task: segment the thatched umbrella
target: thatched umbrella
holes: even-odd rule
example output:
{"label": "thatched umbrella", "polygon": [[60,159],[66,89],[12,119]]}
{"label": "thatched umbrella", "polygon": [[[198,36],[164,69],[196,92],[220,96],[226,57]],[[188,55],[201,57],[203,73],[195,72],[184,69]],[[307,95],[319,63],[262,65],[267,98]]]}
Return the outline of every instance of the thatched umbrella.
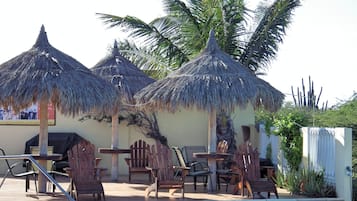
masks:
{"label": "thatched umbrella", "polygon": [[[34,103],[39,103],[40,107],[40,131],[39,138],[40,154],[47,155],[48,135],[47,107],[50,102],[63,114],[75,116],[81,112],[85,113],[93,111],[112,114],[118,101],[117,89],[105,80],[95,75],[87,68],[78,61],[55,48],[50,45],[43,24],[41,30],[36,42],[30,50],[26,51],[19,55],[0,65],[0,105],[7,107],[10,106],[16,111],[27,107]],[[46,190],[44,176],[43,179],[39,179],[40,192]]]}
{"label": "thatched umbrella", "polygon": [[[236,106],[245,107],[251,103],[254,107],[263,106],[269,110],[276,110],[281,106],[284,96],[282,93],[263,80],[259,78],[247,68],[233,59],[219,48],[214,36],[214,32],[211,31],[206,47],[200,55],[173,72],[165,78],[147,86],[140,91],[135,96],[139,105],[143,104],[146,108],[166,110],[174,112],[181,107],[186,108],[195,108],[209,112],[208,145],[208,151],[212,152],[216,152],[216,110],[233,111]],[[215,164],[211,164],[212,168],[213,173],[215,170]],[[211,179],[215,179],[213,175]]]}
{"label": "thatched umbrella", "polygon": [[[111,53],[104,58],[100,61],[91,69],[93,73],[109,81],[118,88],[119,92],[120,99],[122,103],[131,104],[135,104],[133,96],[138,91],[149,84],[155,81],[155,80],[149,77],[137,67],[127,59],[120,54],[116,41],[115,40]],[[117,113],[112,116],[112,142],[111,149],[118,149],[119,142],[118,123],[118,119],[119,113]],[[111,172],[112,180],[118,180],[118,157],[115,153],[112,156],[112,170]]]}

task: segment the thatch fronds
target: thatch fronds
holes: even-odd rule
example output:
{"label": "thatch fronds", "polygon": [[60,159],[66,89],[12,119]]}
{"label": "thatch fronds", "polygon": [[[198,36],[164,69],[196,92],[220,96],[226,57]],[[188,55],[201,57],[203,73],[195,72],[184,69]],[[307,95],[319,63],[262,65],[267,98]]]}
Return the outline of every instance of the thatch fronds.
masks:
{"label": "thatch fronds", "polygon": [[135,93],[144,87],[151,83],[155,81],[155,80],[149,77],[137,67],[127,59],[121,55],[119,51],[117,46],[117,42],[115,40],[112,50],[111,54],[108,55],[100,61],[91,69],[93,73],[109,81],[119,89],[121,100],[128,103],[134,103],[133,97]]}
{"label": "thatch fronds", "polygon": [[118,93],[115,87],[105,80],[95,75],[87,68],[75,59],[51,46],[48,41],[44,26],[42,26],[40,33],[34,46],[29,50],[19,55],[0,65],[0,105],[6,106],[10,105],[17,111],[41,100],[46,99],[54,104],[64,115],[76,115],[82,112],[86,113],[92,111],[101,112],[111,114],[118,102]]}
{"label": "thatch fronds", "polygon": [[190,108],[195,107],[198,109],[210,111],[212,109],[225,109],[231,112],[235,106],[246,107],[249,102],[256,107],[263,105],[268,110],[274,111],[281,107],[284,96],[282,93],[263,80],[257,77],[249,69],[233,59],[219,48],[215,39],[213,30],[211,31],[210,36],[205,49],[199,56],[187,63],[164,79],[154,82],[141,90],[135,96],[139,104],[143,104],[147,108],[154,110],[161,109],[175,112],[179,107]]}

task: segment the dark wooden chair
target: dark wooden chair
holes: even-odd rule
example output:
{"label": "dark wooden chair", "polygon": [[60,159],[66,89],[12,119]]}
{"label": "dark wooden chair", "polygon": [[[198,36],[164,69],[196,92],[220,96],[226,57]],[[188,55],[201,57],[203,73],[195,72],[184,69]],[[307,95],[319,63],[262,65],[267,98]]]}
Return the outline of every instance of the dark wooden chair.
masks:
{"label": "dark wooden chair", "polygon": [[149,180],[150,183],[151,181],[151,171],[145,168],[148,166],[148,158],[147,149],[146,150],[147,143],[146,142],[142,140],[138,140],[133,143],[130,147],[131,152],[130,154],[130,158],[125,158],[125,160],[129,168],[129,183],[131,183],[132,178],[132,174],[148,174]]}
{"label": "dark wooden chair", "polygon": [[[218,160],[217,163],[217,168],[216,172],[217,178],[217,185],[218,189],[220,189],[221,183],[222,180],[226,185],[226,192],[228,191],[228,187],[233,175],[232,176],[232,171],[230,167],[230,163],[231,157],[228,158],[224,160]],[[228,144],[226,140],[222,140],[220,141],[219,141],[216,148],[216,152],[219,153],[227,153],[228,149]]]}
{"label": "dark wooden chair", "polygon": [[248,192],[248,197],[254,197],[254,193],[257,193],[260,198],[262,198],[261,192],[268,192],[268,198],[270,198],[270,193],[273,192],[277,198],[279,198],[275,184],[271,178],[261,178],[261,171],[260,166],[259,153],[256,148],[254,151],[251,146],[247,146],[246,149],[242,149],[238,150],[235,154],[235,159],[236,163],[242,174],[242,180],[238,183],[236,187],[236,191],[241,191],[241,195],[244,196],[244,188],[246,188]]}
{"label": "dark wooden chair", "polygon": [[197,162],[188,163],[185,159],[183,155],[182,150],[178,147],[172,147],[177,157],[177,158],[179,165],[179,166],[189,168],[189,170],[186,176],[192,176],[194,180],[194,189],[196,192],[197,186],[197,178],[199,177],[203,177],[204,179],[204,186],[206,186],[207,185],[208,177],[211,176],[211,172],[208,167],[207,163],[201,164],[203,163]]}
{"label": "dark wooden chair", "polygon": [[95,197],[96,195],[98,200],[105,199],[104,190],[101,182],[97,173],[99,172],[95,165],[96,160],[95,155],[95,146],[86,140],[82,140],[76,145],[71,148],[68,152],[68,159],[70,168],[69,169],[71,181],[71,192],[72,196],[74,196],[76,200],[80,200],[78,198],[79,194],[91,194]]}
{"label": "dark wooden chair", "polygon": [[[159,189],[169,189],[170,195],[173,195],[176,190],[181,189],[182,198],[184,198],[184,189],[185,177],[189,168],[175,166],[173,165],[172,156],[172,152],[170,148],[164,145],[157,141],[155,145],[149,146],[148,144],[147,148],[149,155],[149,166],[147,167],[152,173],[154,179],[154,183],[149,186],[145,191],[145,197],[148,198],[151,192],[155,191],[155,197],[158,198],[158,193]],[[176,171],[181,171],[181,174],[175,174]]]}

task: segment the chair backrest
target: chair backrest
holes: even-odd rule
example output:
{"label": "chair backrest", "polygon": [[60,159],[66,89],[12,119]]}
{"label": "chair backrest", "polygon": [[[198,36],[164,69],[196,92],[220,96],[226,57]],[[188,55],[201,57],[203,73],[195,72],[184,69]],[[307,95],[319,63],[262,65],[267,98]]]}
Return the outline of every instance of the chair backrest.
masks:
{"label": "chair backrest", "polygon": [[179,161],[179,166],[183,167],[187,167],[186,163],[187,165],[187,163],[184,158],[182,151],[179,147],[175,147],[175,146],[171,148],[174,150],[174,151],[177,157],[178,163]]}
{"label": "chair backrest", "polygon": [[[7,167],[10,174],[15,177],[15,173],[13,171],[13,164],[10,164],[9,160],[8,159],[4,159]],[[1,147],[0,150],[0,151],[3,156],[6,156],[5,149],[4,151]],[[3,180],[4,182],[5,178],[5,176]]]}
{"label": "chair backrest", "polygon": [[228,149],[228,142],[226,140],[222,140],[218,142],[216,150],[217,153],[227,153]]}
{"label": "chair backrest", "polygon": [[156,172],[158,173],[157,177],[159,181],[170,181],[174,180],[174,171],[172,157],[172,152],[170,148],[164,145],[159,142],[156,142],[156,145],[147,146],[147,148],[149,155],[149,167],[159,170]]}
{"label": "chair backrest", "polygon": [[256,180],[260,178],[260,170],[259,151],[258,153],[257,149],[253,150],[249,148],[250,149],[246,149],[251,151],[248,152],[244,151],[240,151],[238,150],[235,154],[235,160],[238,165],[238,166],[244,173],[245,178],[249,180]]}
{"label": "chair backrest", "polygon": [[198,162],[203,163],[201,164],[207,163],[207,159],[201,158],[195,158],[193,157],[193,153],[200,152],[207,152],[206,147],[204,146],[184,146],[182,149],[183,154],[184,152],[184,157],[186,161],[186,162],[190,164],[194,162]]}
{"label": "chair backrest", "polygon": [[78,182],[84,183],[96,180],[95,165],[95,146],[89,142],[85,140],[81,140],[78,144],[74,145],[67,153],[68,153],[69,166],[70,164],[72,178],[75,183]]}
{"label": "chair backrest", "polygon": [[133,167],[138,168],[136,167],[146,168],[144,167],[148,166],[148,159],[147,148],[147,144],[146,142],[142,140],[137,140],[139,141],[136,141],[130,146],[131,154],[130,166]]}

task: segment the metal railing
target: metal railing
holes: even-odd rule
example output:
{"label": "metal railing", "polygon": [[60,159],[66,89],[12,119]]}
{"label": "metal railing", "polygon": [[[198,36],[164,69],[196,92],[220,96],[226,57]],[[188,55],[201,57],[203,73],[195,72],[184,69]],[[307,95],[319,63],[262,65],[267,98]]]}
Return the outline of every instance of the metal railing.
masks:
{"label": "metal railing", "polygon": [[69,201],[75,201],[69,194],[66,190],[64,190],[62,186],[48,173],[46,169],[35,160],[32,156],[27,154],[22,154],[24,155],[12,155],[0,156],[0,159],[4,160],[7,159],[26,159],[30,160],[35,167],[37,167],[40,172],[53,184],[64,194]]}

